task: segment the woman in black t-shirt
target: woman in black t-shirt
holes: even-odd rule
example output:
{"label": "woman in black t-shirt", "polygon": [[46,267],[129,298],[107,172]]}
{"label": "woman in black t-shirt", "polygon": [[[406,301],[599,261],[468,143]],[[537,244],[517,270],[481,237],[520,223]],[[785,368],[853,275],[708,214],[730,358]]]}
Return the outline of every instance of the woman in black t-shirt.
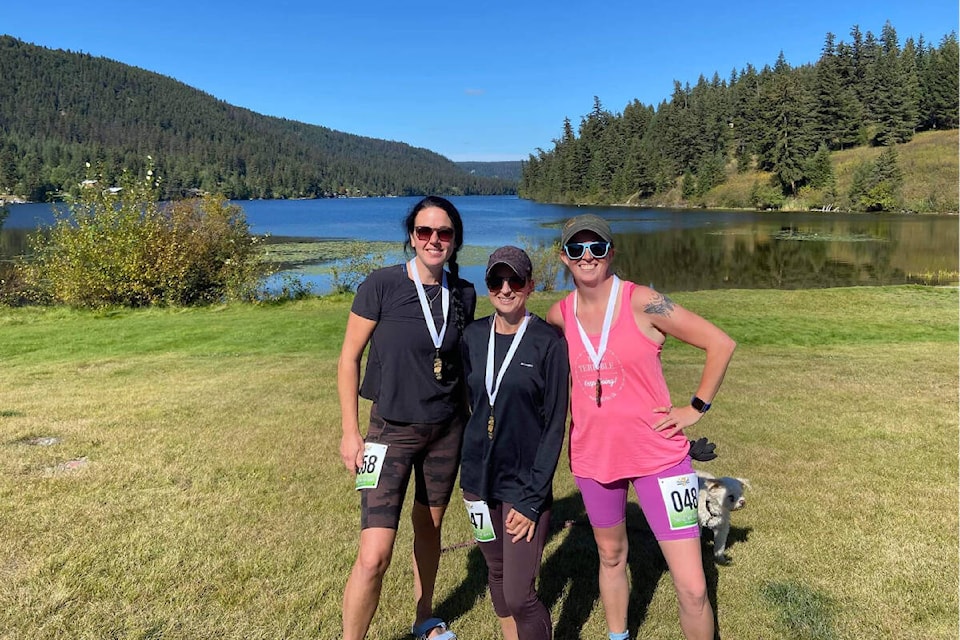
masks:
{"label": "woman in black t-shirt", "polygon": [[[462,220],[454,205],[441,197],[427,197],[416,204],[405,219],[406,241],[415,255],[408,263],[376,270],[359,286],[348,321],[338,367],[338,392],[341,408],[342,435],[340,453],[343,464],[356,478],[356,487],[361,493],[361,530],[358,554],[345,588],[343,603],[343,639],[360,640],[366,633],[379,603],[382,580],[390,562],[404,496],[411,473],[415,476],[415,501],[411,512],[414,535],[414,585],[416,609],[413,631],[414,637],[448,640],[456,637],[441,619],[433,617],[432,603],[439,560],[441,522],[455,483],[466,414],[459,343],[463,328],[473,319],[477,297],[473,285],[459,278],[456,255],[463,242]],[[360,434],[358,417],[358,395],[373,401],[366,439]],[[368,344],[370,348],[362,386],[360,382],[360,359]]]}
{"label": "woman in black t-shirt", "polygon": [[487,563],[491,600],[506,640],[549,640],[552,636],[551,616],[537,594],[535,585],[549,528],[553,478],[564,437],[569,391],[569,367],[566,342],[556,329],[526,310],[526,301],[533,289],[532,265],[525,251],[508,245],[496,250],[489,258],[485,279],[495,314],[468,325],[463,338],[464,365],[472,412],[464,437],[460,481],[475,537]]}

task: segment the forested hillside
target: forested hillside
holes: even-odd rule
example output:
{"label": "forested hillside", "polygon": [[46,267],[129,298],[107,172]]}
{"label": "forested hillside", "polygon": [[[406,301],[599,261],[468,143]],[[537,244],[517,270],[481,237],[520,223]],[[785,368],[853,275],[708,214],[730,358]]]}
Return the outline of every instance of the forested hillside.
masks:
{"label": "forested hillside", "polygon": [[510,161],[476,162],[463,161],[456,164],[471,174],[478,176],[499,178],[513,181],[517,181],[521,178],[523,165],[523,161]]}
{"label": "forested hillside", "polygon": [[223,193],[232,198],[324,197],[343,195],[494,194],[515,192],[515,182],[473,175],[437,153],[401,143],[362,137],[289,120],[264,116],[229,104],[168,77],[103,58],[35,46],[8,36],[0,36],[0,191],[42,201],[84,175],[86,162],[101,168],[108,181],[124,168],[137,171],[151,155],[169,196],[193,189]]}
{"label": "forested hillside", "polygon": [[[655,201],[668,192],[676,197],[672,202],[704,207],[703,196],[732,176],[752,171],[759,175],[752,197],[756,207],[779,206],[785,198],[800,198],[811,207],[876,210],[897,208],[900,173],[895,146],[910,140],[917,132],[958,128],[958,45],[956,33],[949,34],[936,46],[909,37],[901,47],[895,28],[887,22],[879,38],[852,27],[849,44],[828,33],[818,62],[792,67],[781,54],[775,64],[758,70],[750,64],[723,80],[716,72],[710,80],[701,76],[695,86],[675,84],[673,95],[655,108],[633,100],[621,113],[611,113],[595,98],[592,112],[582,118],[576,131],[568,117],[551,150],[538,150],[525,165],[519,191],[522,197],[551,202],[612,203]],[[875,164],[864,164],[847,192],[838,192],[830,153],[859,146],[877,146],[889,149]],[[949,161],[956,163],[955,148]]]}

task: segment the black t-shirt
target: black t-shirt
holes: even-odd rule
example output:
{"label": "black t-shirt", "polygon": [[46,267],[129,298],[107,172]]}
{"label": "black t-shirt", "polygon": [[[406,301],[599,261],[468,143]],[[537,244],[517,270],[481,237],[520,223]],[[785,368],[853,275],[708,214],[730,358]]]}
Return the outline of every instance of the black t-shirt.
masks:
{"label": "black t-shirt", "polygon": [[[464,366],[472,413],[466,428],[462,451],[461,488],[488,501],[510,502],[518,512],[536,522],[541,511],[552,503],[552,481],[564,438],[569,397],[569,366],[566,341],[555,328],[532,314],[525,333],[501,382],[494,407],[495,428],[492,440],[488,435],[489,401],[485,383],[486,364],[492,316],[476,321],[465,329],[463,342]],[[494,380],[498,374],[514,336],[496,334],[494,349]]]}
{"label": "black t-shirt", "polygon": [[[462,409],[462,363],[459,345],[461,334],[456,325],[455,291],[451,290],[447,327],[440,349],[440,356],[443,362],[442,379],[438,381],[434,373],[434,359],[436,351],[424,318],[415,283],[408,277],[406,263],[380,269],[370,274],[358,288],[351,310],[359,316],[378,322],[371,337],[365,373],[359,395],[377,403],[378,414],[391,422],[412,423],[444,423]],[[464,325],[473,321],[476,304],[476,292],[473,284],[461,279],[455,286],[459,291]],[[432,299],[433,322],[438,334],[443,324],[440,285],[425,285],[428,300]]]}

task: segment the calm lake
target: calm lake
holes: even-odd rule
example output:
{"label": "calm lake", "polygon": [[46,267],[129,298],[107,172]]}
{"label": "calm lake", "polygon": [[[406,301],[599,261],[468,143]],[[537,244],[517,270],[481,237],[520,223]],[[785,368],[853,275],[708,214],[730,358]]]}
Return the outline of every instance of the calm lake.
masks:
{"label": "calm lake", "polygon": [[[582,207],[539,204],[509,196],[451,197],[463,216],[466,247],[476,249],[462,254],[476,257],[461,261],[463,278],[482,283],[485,254],[502,244],[548,243],[558,238],[563,220],[580,213],[595,213],[609,220],[615,235],[617,272],[624,278],[651,285],[664,292],[724,288],[812,288],[921,282],[956,282],[958,267],[958,218],[954,216],[875,214],[797,213],[650,209],[618,207]],[[402,219],[419,198],[368,198],[358,199],[239,201],[254,233],[293,238],[402,241]],[[52,219],[50,204],[9,205],[10,215],[0,233],[0,259],[23,252],[25,234]],[[322,265],[289,271],[321,293],[330,289],[329,271]],[[562,278],[557,284],[562,289],[572,286]],[[388,262],[401,260],[401,255],[389,255]]]}

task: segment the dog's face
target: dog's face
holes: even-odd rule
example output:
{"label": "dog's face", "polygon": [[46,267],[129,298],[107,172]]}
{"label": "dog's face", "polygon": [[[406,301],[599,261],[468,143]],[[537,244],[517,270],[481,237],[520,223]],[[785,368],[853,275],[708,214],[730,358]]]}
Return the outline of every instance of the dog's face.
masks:
{"label": "dog's face", "polygon": [[749,487],[749,482],[742,478],[723,477],[706,480],[704,489],[710,497],[710,501],[722,504],[723,508],[728,511],[734,511],[745,507],[744,486]]}

